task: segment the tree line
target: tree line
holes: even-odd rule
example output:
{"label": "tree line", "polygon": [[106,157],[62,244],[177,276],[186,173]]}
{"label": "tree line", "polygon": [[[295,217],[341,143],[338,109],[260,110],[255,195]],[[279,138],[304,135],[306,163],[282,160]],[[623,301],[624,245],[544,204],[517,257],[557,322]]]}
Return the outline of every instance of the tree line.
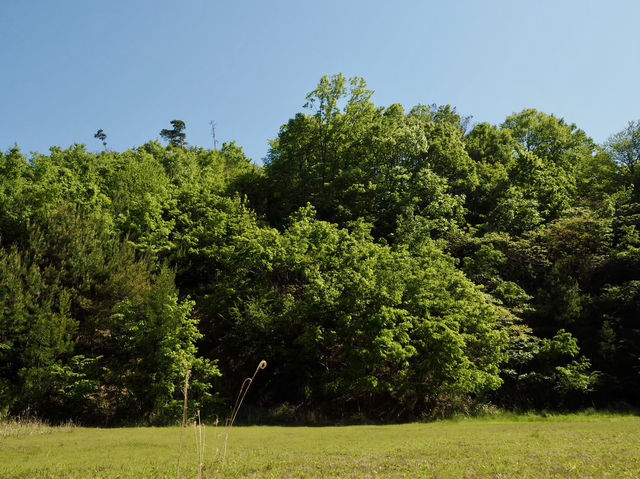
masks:
{"label": "tree line", "polygon": [[184,121],[174,120],[161,134],[167,145],[153,141],[123,152],[109,151],[104,130],[95,133],[105,150],[95,154],[82,145],[26,156],[16,147],[0,154],[0,414],[32,414],[54,421],[71,419],[94,424],[169,423],[180,415],[184,377],[190,370],[192,406],[207,414],[221,414],[232,404],[239,385],[262,358],[270,364],[246,400],[279,420],[322,417],[332,420],[359,417],[384,421],[442,416],[455,412],[474,412],[490,405],[517,410],[640,406],[640,190],[640,122],[633,122],[599,146],[573,123],[532,109],[511,115],[501,125],[473,124],[450,106],[377,107],[363,78],[323,77],[301,111],[280,128],[262,167],[253,164],[234,142],[214,151],[187,145]]}

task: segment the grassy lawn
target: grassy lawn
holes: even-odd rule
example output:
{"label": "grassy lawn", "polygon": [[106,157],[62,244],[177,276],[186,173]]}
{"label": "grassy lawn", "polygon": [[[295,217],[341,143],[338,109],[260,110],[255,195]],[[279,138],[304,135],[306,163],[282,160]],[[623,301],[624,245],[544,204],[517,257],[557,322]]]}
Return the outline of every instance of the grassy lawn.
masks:
{"label": "grassy lawn", "polygon": [[[231,430],[225,464],[217,473],[216,449],[222,448],[224,435],[221,428],[206,427],[204,477],[234,478],[239,477],[284,478],[314,477],[367,478],[373,477],[468,478],[640,478],[640,418],[631,416],[579,415],[550,417],[514,416],[381,426],[319,427],[238,427]],[[130,428],[112,429],[20,427],[0,426],[0,478],[93,478],[176,478],[180,429],[176,428]],[[185,429],[182,477],[197,478],[195,428]]]}

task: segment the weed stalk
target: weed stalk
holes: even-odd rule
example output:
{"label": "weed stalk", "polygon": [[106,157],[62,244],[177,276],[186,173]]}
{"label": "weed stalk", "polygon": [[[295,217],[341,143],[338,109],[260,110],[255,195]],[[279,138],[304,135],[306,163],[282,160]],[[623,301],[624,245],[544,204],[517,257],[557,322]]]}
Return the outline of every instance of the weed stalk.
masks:
{"label": "weed stalk", "polygon": [[177,479],[180,479],[181,475],[180,476],[181,463],[183,440],[183,432],[187,422],[188,402],[188,395],[189,381],[191,373],[191,369],[187,369],[186,371],[184,387],[183,392],[184,399],[183,406],[183,418],[180,431],[180,439],[178,460],[177,471]]}
{"label": "weed stalk", "polygon": [[222,455],[219,466],[219,468],[223,466],[225,460],[229,435],[236,418],[239,410],[248,392],[250,387],[258,372],[266,368],[268,363],[265,360],[261,360],[251,378],[246,378],[243,382],[237,397],[232,413],[231,418],[226,428],[225,436]]}

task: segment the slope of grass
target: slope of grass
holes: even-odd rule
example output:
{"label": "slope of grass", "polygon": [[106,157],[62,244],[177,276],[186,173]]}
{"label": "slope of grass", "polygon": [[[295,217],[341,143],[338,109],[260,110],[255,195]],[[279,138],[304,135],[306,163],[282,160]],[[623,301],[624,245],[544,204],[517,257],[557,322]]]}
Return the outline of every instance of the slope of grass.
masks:
{"label": "slope of grass", "polygon": [[[466,419],[420,424],[305,428],[301,427],[241,427],[231,430],[225,466],[216,473],[215,453],[223,444],[223,429],[206,428],[206,467],[203,477],[300,478],[304,477],[363,478],[383,477],[458,478],[640,478],[640,418],[631,416],[584,415],[547,417],[531,416],[505,416],[483,419]],[[35,433],[19,432],[0,436],[0,478],[90,478],[94,479],[107,478],[176,478],[179,428],[143,428],[95,429],[67,427],[59,430],[42,428]],[[186,431],[183,459],[183,477],[197,477],[195,428]]]}

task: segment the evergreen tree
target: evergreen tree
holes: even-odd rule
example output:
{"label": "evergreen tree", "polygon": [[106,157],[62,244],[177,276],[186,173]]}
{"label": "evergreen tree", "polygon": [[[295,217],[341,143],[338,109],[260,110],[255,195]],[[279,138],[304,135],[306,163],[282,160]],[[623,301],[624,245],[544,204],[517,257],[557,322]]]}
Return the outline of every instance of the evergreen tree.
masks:
{"label": "evergreen tree", "polygon": [[162,129],[160,133],[161,137],[168,141],[169,145],[172,146],[182,148],[186,145],[186,134],[184,131],[186,127],[184,122],[180,120],[173,120],[170,122],[173,127],[172,129]]}

